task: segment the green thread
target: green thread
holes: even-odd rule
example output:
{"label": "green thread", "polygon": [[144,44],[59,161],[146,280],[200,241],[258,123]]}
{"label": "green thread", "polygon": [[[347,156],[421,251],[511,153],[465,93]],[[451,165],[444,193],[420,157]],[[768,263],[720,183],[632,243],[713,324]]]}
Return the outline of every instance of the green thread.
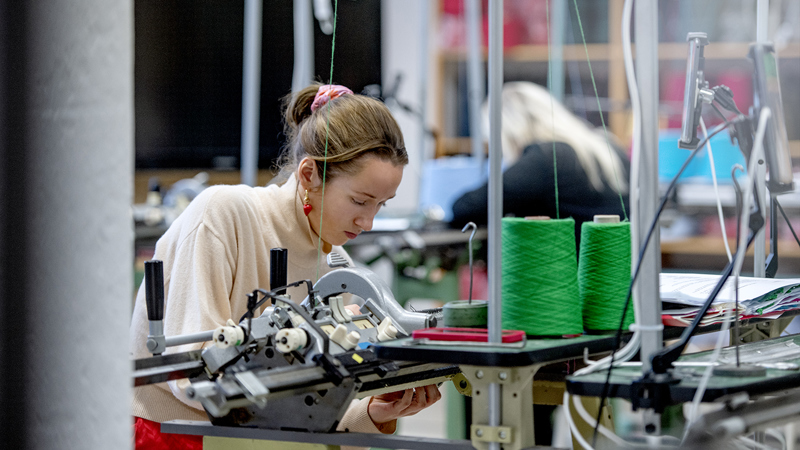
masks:
{"label": "green thread", "polygon": [[[322,233],[324,205],[327,165],[327,157],[329,137],[330,109],[330,101],[327,101],[326,130],[322,179],[322,198],[320,206],[320,220],[317,250],[316,280],[319,280],[321,250],[322,244]],[[335,43],[336,29],[338,13],[338,0],[334,0],[334,16],[333,21],[332,44],[330,70],[329,85],[333,84],[333,73],[334,63]]]}
{"label": "green thread", "polygon": [[[580,32],[592,83],[594,90],[602,126],[604,131],[609,154],[613,160],[615,156],[611,147],[607,128],[604,121],[602,108],[600,103],[598,91],[589,56],[588,48],[586,41],[578,7],[577,0],[573,0]],[[627,213],[625,208],[623,196],[621,192],[619,178],[615,167],[612,167],[614,172],[617,190],[623,212],[624,220],[628,221]]]}
{"label": "green thread", "polygon": [[[631,277],[631,238],[629,222],[617,223],[605,223],[583,222],[581,229],[581,241],[578,268],[578,279],[581,301],[583,305],[583,323],[585,329],[601,331],[616,330],[619,326]],[[624,326],[627,328],[634,321],[633,314],[627,314]]]}
{"label": "green thread", "polygon": [[557,336],[581,334],[583,329],[577,279],[577,267],[574,231],[575,222],[572,218],[551,220],[528,220],[520,218],[502,218],[502,316],[503,328],[524,330],[528,335],[543,336]]}
{"label": "green thread", "polygon": [[558,191],[557,168],[556,148],[555,135],[554,102],[552,90],[552,63],[551,50],[549,0],[545,1],[546,10],[547,38],[548,66],[547,83],[550,94],[551,108],[552,138],[553,167],[554,171],[554,182],[555,200],[556,218],[560,220],[559,195]]}

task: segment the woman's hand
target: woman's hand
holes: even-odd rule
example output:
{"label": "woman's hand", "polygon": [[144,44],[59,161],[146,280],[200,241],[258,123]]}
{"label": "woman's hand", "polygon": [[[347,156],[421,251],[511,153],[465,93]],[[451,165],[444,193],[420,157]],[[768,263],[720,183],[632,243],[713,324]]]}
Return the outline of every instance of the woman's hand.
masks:
{"label": "woman's hand", "polygon": [[421,387],[374,396],[370,399],[368,410],[369,416],[382,433],[394,433],[396,426],[396,418],[413,415],[433,404],[441,398],[441,394],[436,385],[430,385]]}

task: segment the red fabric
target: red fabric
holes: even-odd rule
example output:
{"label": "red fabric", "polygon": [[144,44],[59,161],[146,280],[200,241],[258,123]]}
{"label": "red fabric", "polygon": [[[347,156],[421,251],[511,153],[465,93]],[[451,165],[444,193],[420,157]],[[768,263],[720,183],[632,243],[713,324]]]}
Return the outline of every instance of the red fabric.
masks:
{"label": "red fabric", "polygon": [[136,450],[203,450],[203,436],[162,433],[160,430],[161,424],[157,422],[152,421],[135,416],[134,430]]}

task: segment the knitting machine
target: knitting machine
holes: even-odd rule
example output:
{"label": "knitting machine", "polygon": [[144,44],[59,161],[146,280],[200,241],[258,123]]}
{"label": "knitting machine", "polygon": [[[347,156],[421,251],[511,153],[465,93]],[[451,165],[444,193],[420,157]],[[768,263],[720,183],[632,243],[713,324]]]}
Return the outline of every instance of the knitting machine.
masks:
{"label": "knitting machine", "polygon": [[[188,335],[164,337],[162,329],[164,303],[161,261],[150,261],[146,266],[147,303],[150,326],[147,347],[155,356],[135,361],[135,386],[186,378],[192,382],[186,393],[189,398],[200,402],[214,425],[257,427],[276,430],[334,431],[353,399],[425,385],[440,383],[459,373],[458,366],[435,363],[419,363],[387,360],[376,357],[371,344],[408,336],[415,330],[435,326],[437,321],[436,312],[407,312],[397,303],[385,282],[367,269],[347,266],[347,261],[335,254],[328,255],[329,266],[339,268],[325,275],[312,287],[310,280],[285,285],[285,265],[276,264],[274,252],[271,286],[280,286],[269,291],[255,290],[248,298],[248,311],[237,324],[230,320],[227,325],[210,331]],[[300,306],[282,295],[285,288],[302,284],[308,286],[308,295]],[[213,340],[214,345],[201,350],[163,355],[167,347]],[[344,307],[342,294],[353,294],[365,300],[357,315]],[[253,312],[267,302],[271,302],[259,317],[254,317]]]}

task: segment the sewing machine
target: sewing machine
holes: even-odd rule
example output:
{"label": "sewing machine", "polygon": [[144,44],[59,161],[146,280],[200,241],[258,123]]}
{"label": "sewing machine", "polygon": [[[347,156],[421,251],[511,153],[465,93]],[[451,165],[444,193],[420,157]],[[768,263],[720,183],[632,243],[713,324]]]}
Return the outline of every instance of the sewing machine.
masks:
{"label": "sewing machine", "polygon": [[[417,363],[379,359],[369,345],[411,335],[414,330],[436,326],[436,314],[405,311],[395,300],[387,284],[366,268],[347,267],[347,261],[334,253],[328,256],[328,265],[339,268],[323,276],[312,288],[310,281],[294,283],[308,285],[308,297],[299,305],[279,294],[281,286],[270,291],[254,290],[248,301],[249,311],[238,324],[230,320],[226,326],[193,335],[164,337],[162,330],[164,304],[162,275],[159,261],[147,262],[146,283],[150,330],[147,349],[156,356],[135,361],[134,381],[137,386],[184,378],[192,380],[186,395],[202,404],[213,425],[280,430],[327,432],[335,429],[353,399],[446,381],[460,372],[457,366],[438,363]],[[201,350],[176,354],[160,355],[170,346],[213,340],[214,345]],[[353,314],[343,307],[343,293],[355,294],[365,300],[359,314]],[[257,318],[251,313],[268,301],[272,302]]]}

